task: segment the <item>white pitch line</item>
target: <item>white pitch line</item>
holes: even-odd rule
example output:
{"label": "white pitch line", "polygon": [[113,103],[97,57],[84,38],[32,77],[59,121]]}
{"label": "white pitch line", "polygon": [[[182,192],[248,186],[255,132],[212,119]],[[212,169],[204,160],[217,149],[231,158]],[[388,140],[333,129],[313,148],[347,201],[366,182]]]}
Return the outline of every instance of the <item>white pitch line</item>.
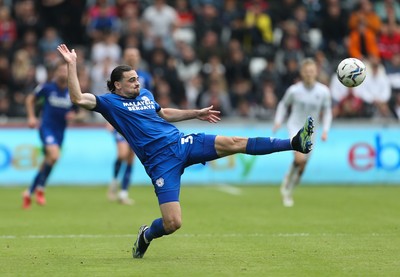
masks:
{"label": "white pitch line", "polygon": [[237,196],[242,194],[242,190],[240,188],[233,186],[222,184],[220,184],[216,186],[216,189],[222,192],[224,192],[233,195]]}
{"label": "white pitch line", "polygon": [[[249,233],[239,233],[217,234],[213,234],[175,234],[171,237],[185,237],[189,238],[194,237],[212,237],[216,238],[221,237],[280,237],[337,237],[354,236],[354,234],[336,233],[320,233],[316,234],[304,233],[275,233],[271,234]],[[62,235],[23,235],[19,236],[15,235],[0,235],[0,239],[68,239],[68,238],[72,239],[89,238],[87,239],[108,238],[127,238],[136,237],[136,234],[119,234],[113,235],[91,234],[66,234]],[[374,233],[369,234],[365,234],[365,235],[374,237],[391,236],[393,234]]]}
{"label": "white pitch line", "polygon": [[0,239],[14,239],[18,237],[11,235],[2,235],[4,236],[0,236]]}
{"label": "white pitch line", "polygon": [[72,239],[81,238],[116,238],[129,237],[133,237],[137,235],[133,234],[129,234],[123,235],[124,234],[115,235],[85,234],[65,234],[63,235],[23,235],[19,236],[13,235],[6,235],[0,236],[0,239],[50,239],[54,238],[57,239],[74,238]]}

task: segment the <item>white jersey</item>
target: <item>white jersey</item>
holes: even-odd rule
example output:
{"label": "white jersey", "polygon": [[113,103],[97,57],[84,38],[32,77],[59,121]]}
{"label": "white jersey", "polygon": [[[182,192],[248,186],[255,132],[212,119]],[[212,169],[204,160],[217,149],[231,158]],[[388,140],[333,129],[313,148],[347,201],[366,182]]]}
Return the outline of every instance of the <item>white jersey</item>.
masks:
{"label": "white jersey", "polygon": [[291,107],[291,112],[288,118],[287,124],[290,136],[294,136],[304,124],[305,120],[309,115],[313,117],[315,126],[318,126],[318,120],[322,111],[323,119],[323,131],[327,132],[329,131],[332,120],[331,97],[330,92],[328,87],[321,83],[317,82],[315,84],[311,89],[304,86],[303,82],[298,82],[288,88],[283,98],[279,103],[275,117],[275,124],[281,125],[285,118],[288,108]]}

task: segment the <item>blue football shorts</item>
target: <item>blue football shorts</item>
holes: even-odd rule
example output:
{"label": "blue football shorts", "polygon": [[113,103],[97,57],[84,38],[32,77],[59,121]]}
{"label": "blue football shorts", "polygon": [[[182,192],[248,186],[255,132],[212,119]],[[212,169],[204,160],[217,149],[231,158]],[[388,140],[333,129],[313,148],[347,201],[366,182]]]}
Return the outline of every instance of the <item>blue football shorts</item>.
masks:
{"label": "blue football shorts", "polygon": [[181,137],[178,142],[171,144],[166,147],[155,157],[151,158],[151,161],[146,162],[145,168],[152,181],[159,203],[160,204],[179,201],[180,188],[181,184],[181,176],[183,173],[185,168],[193,164],[202,163],[204,164],[208,161],[214,160],[218,158],[215,148],[215,135],[207,135],[203,133],[199,133],[195,134],[190,134]]}
{"label": "blue football shorts", "polygon": [[44,147],[50,145],[57,145],[61,148],[63,142],[64,136],[64,131],[63,129],[59,130],[55,130],[50,128],[45,128],[41,127],[39,130],[40,138],[42,143]]}

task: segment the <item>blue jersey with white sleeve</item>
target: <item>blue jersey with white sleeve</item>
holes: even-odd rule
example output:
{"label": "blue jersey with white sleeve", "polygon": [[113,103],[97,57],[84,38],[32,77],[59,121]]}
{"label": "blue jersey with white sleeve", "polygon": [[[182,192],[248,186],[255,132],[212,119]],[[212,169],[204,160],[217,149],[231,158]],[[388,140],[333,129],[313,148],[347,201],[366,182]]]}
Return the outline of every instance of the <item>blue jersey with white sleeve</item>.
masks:
{"label": "blue jersey with white sleeve", "polygon": [[44,99],[42,110],[41,128],[50,128],[50,129],[63,131],[66,127],[67,124],[66,115],[72,109],[73,105],[70,99],[69,95],[68,88],[61,88],[54,82],[49,82],[37,86],[34,92],[37,99],[42,98]]}
{"label": "blue jersey with white sleeve", "polygon": [[173,125],[162,118],[157,113],[162,109],[155,100],[151,92],[141,87],[139,95],[135,98],[128,98],[115,94],[110,93],[99,96],[96,96],[96,106],[93,110],[102,114],[105,119],[121,134],[123,135],[135,152],[143,164],[148,158],[156,156],[159,151],[169,145],[178,142],[180,138],[183,134]]}

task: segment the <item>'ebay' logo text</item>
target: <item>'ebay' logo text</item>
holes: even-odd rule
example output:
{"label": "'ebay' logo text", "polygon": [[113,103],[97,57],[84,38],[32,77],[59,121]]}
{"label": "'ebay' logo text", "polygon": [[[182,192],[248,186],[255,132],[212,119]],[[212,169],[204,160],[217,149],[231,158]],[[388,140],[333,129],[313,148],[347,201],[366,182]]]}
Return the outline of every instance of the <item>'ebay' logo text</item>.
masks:
{"label": "'ebay' logo text", "polygon": [[394,171],[400,169],[400,145],[395,142],[383,142],[381,137],[378,133],[375,137],[375,141],[374,145],[367,143],[363,143],[363,142],[353,145],[350,149],[348,156],[349,163],[352,168],[359,171],[366,171],[375,168],[380,170]]}

